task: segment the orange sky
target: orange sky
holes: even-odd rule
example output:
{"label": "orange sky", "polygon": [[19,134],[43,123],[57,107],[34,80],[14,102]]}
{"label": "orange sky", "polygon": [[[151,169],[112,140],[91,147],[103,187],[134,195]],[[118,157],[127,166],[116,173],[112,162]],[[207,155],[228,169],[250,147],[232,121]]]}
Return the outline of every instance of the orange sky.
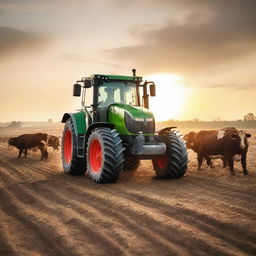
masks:
{"label": "orange sky", "polygon": [[[196,118],[203,120],[212,120],[217,118],[229,120],[241,119],[248,112],[256,112],[256,76],[255,72],[256,54],[256,0],[228,0],[224,1],[186,0],[161,1],[145,0],[138,1],[130,0],[87,1],[77,0],[73,1],[61,0],[12,0],[8,1],[0,0],[0,86],[1,90],[0,121],[25,120],[47,120],[51,118],[56,121],[60,120],[64,112],[71,112],[80,107],[80,99],[72,98],[72,85],[77,79],[95,73],[124,74],[130,75],[132,67],[136,67],[139,75],[156,77],[158,98],[153,100],[152,107],[158,120],[169,119],[186,120]],[[159,73],[165,78],[159,80]],[[170,77],[178,77],[179,79],[170,79]]]}

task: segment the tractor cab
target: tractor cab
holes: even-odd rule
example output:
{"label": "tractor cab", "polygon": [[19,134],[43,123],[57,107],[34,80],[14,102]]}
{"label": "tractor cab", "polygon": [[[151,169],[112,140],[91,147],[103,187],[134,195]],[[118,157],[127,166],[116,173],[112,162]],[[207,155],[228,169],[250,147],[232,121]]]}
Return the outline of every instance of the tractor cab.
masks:
{"label": "tractor cab", "polygon": [[139,106],[140,105],[139,96],[139,92],[138,87],[135,82],[125,81],[105,81],[99,85],[98,88],[98,110],[97,108],[99,121],[103,122],[107,121],[109,108],[114,104],[118,104],[135,106]]}
{"label": "tractor cab", "polygon": [[137,85],[135,83],[127,81],[107,81],[98,86],[98,107],[101,108],[108,107],[112,104],[116,103],[130,105],[135,106],[139,106],[139,93]]}
{"label": "tractor cab", "polygon": [[[148,109],[149,105],[148,84],[150,91],[150,96],[155,96],[155,86],[154,82],[144,81],[142,84],[142,77],[136,76],[135,74],[136,70],[133,70],[133,76],[104,75],[100,74],[96,74],[89,77],[83,78],[75,83],[73,89],[73,96],[81,96],[81,88],[83,89],[82,94],[82,107],[88,110],[94,122],[108,122],[108,113],[111,106],[117,104],[124,106],[133,106],[135,110],[136,108],[141,107]],[[141,92],[143,94],[141,98],[140,96]],[[141,118],[144,118],[144,115],[142,114]]]}

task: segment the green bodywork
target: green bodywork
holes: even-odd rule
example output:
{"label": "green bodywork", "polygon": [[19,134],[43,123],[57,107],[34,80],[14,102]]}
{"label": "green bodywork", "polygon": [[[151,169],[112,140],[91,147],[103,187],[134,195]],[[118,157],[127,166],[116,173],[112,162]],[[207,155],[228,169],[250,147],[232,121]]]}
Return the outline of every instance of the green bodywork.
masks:
{"label": "green bodywork", "polygon": [[110,106],[108,114],[108,122],[114,124],[117,131],[119,133],[123,135],[134,135],[128,131],[125,124],[125,112],[126,112],[133,118],[141,118],[146,119],[150,118],[150,119],[154,118],[154,114],[147,109],[139,106],[133,106],[121,104],[114,104]]}
{"label": "green bodywork", "polygon": [[[107,122],[113,124],[118,133],[124,135],[136,135],[134,134],[129,132],[127,128],[126,129],[125,118],[125,112],[133,118],[137,118],[150,119],[154,118],[154,114],[147,109],[139,106],[133,106],[121,104],[114,104],[109,107],[108,114],[108,118]],[[86,111],[82,110],[78,111],[80,112],[72,113],[67,114],[72,118],[75,127],[76,134],[85,134],[90,124],[89,119],[89,115]],[[143,134],[146,135],[153,135],[151,134]]]}

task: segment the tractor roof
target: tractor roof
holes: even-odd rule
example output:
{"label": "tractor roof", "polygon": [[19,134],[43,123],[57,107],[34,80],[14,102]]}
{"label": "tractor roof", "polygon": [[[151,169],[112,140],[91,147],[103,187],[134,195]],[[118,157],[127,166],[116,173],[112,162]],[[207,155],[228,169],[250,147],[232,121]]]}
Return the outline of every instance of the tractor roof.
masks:
{"label": "tractor roof", "polygon": [[99,74],[96,74],[92,75],[92,78],[97,78],[106,79],[106,78],[111,80],[115,80],[132,81],[137,81],[141,82],[142,81],[142,77],[138,76],[129,76],[115,75],[111,75]]}

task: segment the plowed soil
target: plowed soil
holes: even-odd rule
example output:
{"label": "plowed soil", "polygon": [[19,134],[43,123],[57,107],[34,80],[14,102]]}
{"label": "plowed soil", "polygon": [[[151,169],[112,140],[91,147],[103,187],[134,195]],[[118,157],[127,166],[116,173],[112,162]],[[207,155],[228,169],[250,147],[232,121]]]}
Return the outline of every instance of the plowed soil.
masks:
{"label": "plowed soil", "polygon": [[240,164],[236,164],[236,176],[231,176],[228,168],[223,169],[220,161],[216,160],[214,169],[206,168],[202,171],[198,171],[194,152],[189,152],[190,161],[188,170],[183,178],[176,180],[160,180],[156,178],[150,161],[142,161],[138,171],[127,171],[122,173],[119,180],[116,184],[99,185],[91,181],[86,175],[78,177],[69,176],[63,173],[59,152],[53,152],[50,148],[49,161],[39,161],[40,153],[30,151],[27,158],[17,159],[17,150],[13,148],[8,151],[6,143],[0,143],[0,255],[118,255],[249,255],[256,255],[256,146],[255,139],[251,138],[248,160],[249,176],[243,176]]}

